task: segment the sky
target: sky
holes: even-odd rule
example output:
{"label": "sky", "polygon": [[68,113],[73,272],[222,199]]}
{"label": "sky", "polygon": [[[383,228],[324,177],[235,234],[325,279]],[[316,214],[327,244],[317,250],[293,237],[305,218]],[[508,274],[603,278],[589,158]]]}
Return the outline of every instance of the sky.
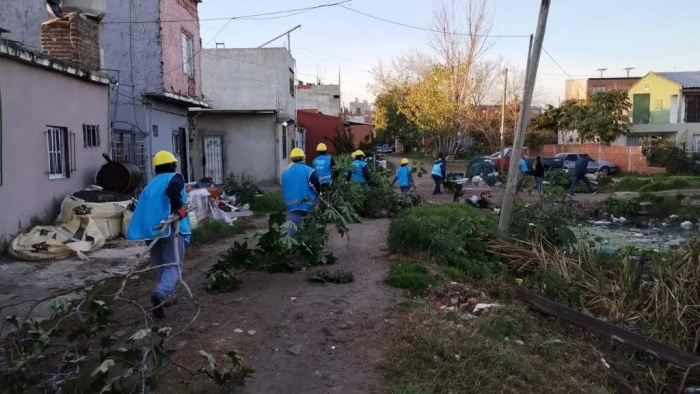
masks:
{"label": "sky", "polygon": [[[630,76],[642,76],[651,71],[700,71],[700,25],[696,22],[700,11],[700,0],[552,0],[540,63],[537,78],[538,92],[537,105],[557,103],[563,99],[565,79],[598,77],[597,68],[607,68],[604,77],[625,76],[624,67],[635,67]],[[378,21],[336,6],[318,9],[294,16],[263,20],[235,20],[201,21],[201,35],[205,47],[214,47],[216,42],[224,42],[227,48],[242,47],[255,47],[298,25],[303,26],[291,34],[292,53],[297,61],[298,79],[314,83],[317,77],[324,83],[337,83],[341,75],[342,99],[345,105],[356,98],[372,102],[374,97],[368,87],[373,80],[372,70],[381,62],[388,63],[394,58],[414,49],[430,52],[427,32]],[[433,9],[442,0],[352,0],[347,7],[382,18],[419,27],[430,27]],[[518,35],[527,36],[535,32],[540,0],[487,0],[492,17],[491,35]],[[199,7],[200,19],[231,17],[295,9],[333,3],[338,0],[260,0],[256,1],[204,0]],[[492,47],[484,58],[505,58],[521,70],[525,69],[528,44],[528,37],[510,38],[491,38]],[[285,46],[286,38],[274,42],[269,46]]]}

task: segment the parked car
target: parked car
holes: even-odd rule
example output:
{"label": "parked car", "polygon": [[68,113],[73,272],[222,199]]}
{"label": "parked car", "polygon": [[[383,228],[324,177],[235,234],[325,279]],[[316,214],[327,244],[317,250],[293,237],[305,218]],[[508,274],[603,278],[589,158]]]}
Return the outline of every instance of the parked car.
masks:
{"label": "parked car", "polygon": [[378,153],[393,153],[395,150],[394,146],[389,144],[384,144],[382,145],[378,145],[375,147],[375,151]]}
{"label": "parked car", "polygon": [[[545,169],[547,171],[554,169],[564,169],[564,160],[559,157],[555,156],[553,157],[541,157],[542,162]],[[486,159],[492,162],[496,167],[500,169],[500,151],[486,157]],[[504,172],[506,172],[509,170],[510,158],[511,148],[504,150],[505,155]],[[528,174],[531,174],[533,171],[533,165],[535,158],[529,157],[522,155],[528,167]]]}
{"label": "parked car", "polygon": [[582,157],[586,158],[589,161],[587,171],[589,173],[599,173],[607,175],[614,174],[619,171],[619,167],[614,163],[608,161],[592,159],[588,154],[576,153],[560,153],[554,156],[564,160],[564,168],[568,171],[572,171],[574,168],[577,160]]}

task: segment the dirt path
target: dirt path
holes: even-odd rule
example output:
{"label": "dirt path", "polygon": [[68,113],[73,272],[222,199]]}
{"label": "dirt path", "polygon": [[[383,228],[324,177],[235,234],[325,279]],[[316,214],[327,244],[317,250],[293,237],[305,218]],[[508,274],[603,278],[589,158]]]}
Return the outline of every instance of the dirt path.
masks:
{"label": "dirt path", "polygon": [[[198,291],[203,312],[195,325],[178,343],[179,350],[173,358],[177,363],[197,368],[203,364],[193,358],[201,348],[218,356],[234,349],[245,355],[257,372],[241,393],[355,393],[382,392],[377,367],[381,360],[388,308],[397,294],[382,283],[389,267],[384,247],[389,220],[369,220],[351,226],[349,251],[346,240],[333,233],[328,246],[340,260],[328,269],[353,270],[355,282],[343,285],[318,285],[306,281],[306,272],[273,275],[255,272],[244,274],[240,290],[227,294],[212,294],[202,291],[204,272],[213,262],[211,257],[187,259],[191,268],[185,279]],[[192,378],[173,369],[163,377],[160,393],[182,392],[184,383]],[[165,318],[182,321],[192,315],[190,303],[183,302],[171,310],[174,316]],[[190,382],[190,392],[213,392],[211,386],[204,382]]]}

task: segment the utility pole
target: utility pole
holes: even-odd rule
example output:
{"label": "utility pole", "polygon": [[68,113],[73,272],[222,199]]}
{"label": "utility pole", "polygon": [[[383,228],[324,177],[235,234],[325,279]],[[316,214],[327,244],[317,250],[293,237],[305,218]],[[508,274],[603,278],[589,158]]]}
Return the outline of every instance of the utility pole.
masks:
{"label": "utility pole", "polygon": [[513,207],[517,191],[518,175],[520,168],[519,164],[527,126],[531,111],[531,105],[542,47],[551,0],[541,0],[540,10],[535,38],[531,51],[528,52],[528,64],[523,99],[521,105],[517,129],[511,154],[510,164],[507,183],[499,223],[499,231],[503,234],[507,233],[510,225]]}
{"label": "utility pole", "polygon": [[600,68],[595,70],[600,73],[600,78],[603,78],[603,73],[608,69],[606,68]]}
{"label": "utility pole", "polygon": [[502,110],[500,132],[500,166],[499,173],[503,175],[504,163],[504,155],[505,143],[504,138],[505,116],[507,99],[506,97],[507,93],[508,73],[507,67],[504,71],[504,83],[502,103]]}
{"label": "utility pole", "polygon": [[275,41],[280,38],[284,37],[285,35],[287,36],[288,46],[288,50],[291,54],[291,42],[290,33],[294,32],[296,30],[301,28],[302,26],[301,25],[297,25],[297,26],[292,29],[291,29],[268,41],[263,44],[262,44],[257,48],[261,48]]}
{"label": "utility pole", "polygon": [[626,75],[629,79],[630,75],[630,71],[636,68],[632,67],[627,67],[622,69],[625,71],[626,71]]}

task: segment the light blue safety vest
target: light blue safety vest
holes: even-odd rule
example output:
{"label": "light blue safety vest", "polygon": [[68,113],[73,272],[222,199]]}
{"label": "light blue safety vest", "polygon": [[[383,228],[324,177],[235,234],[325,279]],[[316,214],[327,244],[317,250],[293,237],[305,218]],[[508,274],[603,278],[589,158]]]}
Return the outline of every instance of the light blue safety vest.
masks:
{"label": "light blue safety vest", "polygon": [[309,183],[310,177],[314,169],[302,163],[292,163],[287,168],[282,175],[282,191],[284,200],[288,211],[294,211],[298,210],[308,212],[312,210],[315,205],[317,198]]}
{"label": "light blue safety vest", "polygon": [[367,163],[361,160],[357,159],[352,162],[353,167],[352,170],[352,174],[351,181],[355,183],[366,183],[367,181],[363,174],[363,170],[367,165]]}
{"label": "light blue safety vest", "polygon": [[[126,240],[142,241],[155,239],[158,233],[155,228],[163,221],[168,219],[172,212],[169,199],[166,194],[166,190],[170,181],[177,173],[163,173],[158,175],[149,182],[146,187],[141,193],[126,235]],[[186,240],[189,243],[189,234],[191,234],[191,228],[189,218],[185,217],[180,222],[179,230],[181,234],[187,235]],[[181,195],[182,202],[187,203],[187,192],[183,189]],[[170,236],[171,230],[169,227],[164,234],[163,238]]]}
{"label": "light blue safety vest", "polygon": [[398,183],[400,187],[406,187],[410,186],[410,180],[411,168],[408,166],[401,166],[401,167],[397,169],[396,175],[398,179]]}
{"label": "light blue safety vest", "polygon": [[331,166],[331,157],[327,155],[321,155],[313,160],[313,164],[321,184],[325,185],[329,185],[332,181]]}
{"label": "light blue safety vest", "polygon": [[442,163],[438,162],[434,164],[431,174],[434,175],[441,177],[442,177],[442,169],[441,164]]}

